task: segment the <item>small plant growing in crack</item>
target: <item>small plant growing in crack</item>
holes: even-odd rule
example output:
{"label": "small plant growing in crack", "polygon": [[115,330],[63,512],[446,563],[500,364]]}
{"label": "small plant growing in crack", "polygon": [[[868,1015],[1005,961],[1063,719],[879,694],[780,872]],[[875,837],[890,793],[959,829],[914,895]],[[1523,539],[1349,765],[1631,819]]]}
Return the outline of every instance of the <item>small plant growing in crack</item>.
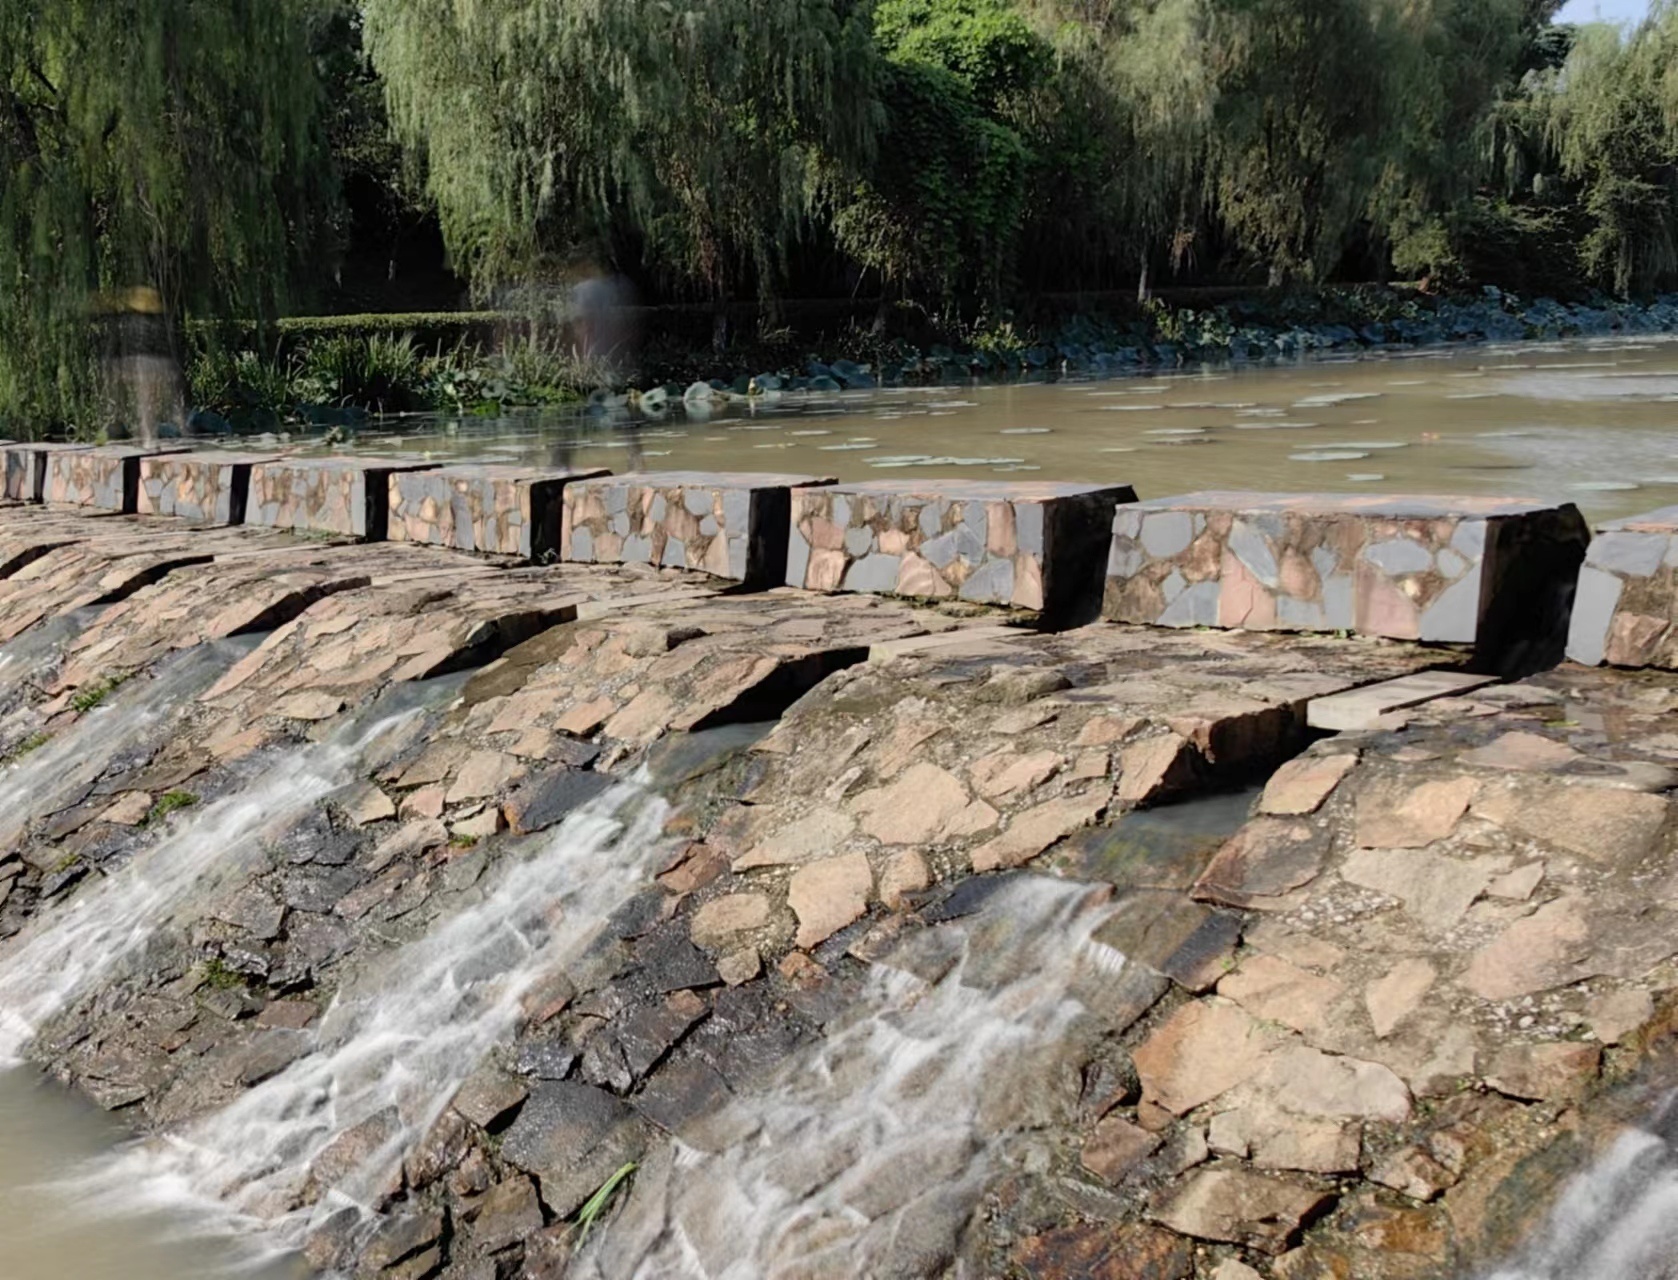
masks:
{"label": "small plant growing in crack", "polygon": [[589,1199],[578,1210],[576,1220],[579,1230],[577,1241],[578,1249],[585,1242],[592,1227],[604,1214],[615,1193],[634,1173],[638,1167],[637,1162],[628,1162],[615,1171]]}
{"label": "small plant growing in crack", "polygon": [[229,990],[243,988],[246,984],[245,977],[230,967],[219,957],[210,957],[202,966],[203,976],[206,984],[215,990]]}
{"label": "small plant growing in crack", "polygon": [[47,744],[50,740],[50,735],[38,731],[27,737],[4,756],[0,758],[0,765],[15,763],[36,750]]}
{"label": "small plant growing in crack", "polygon": [[196,794],[183,790],[173,789],[166,792],[156,800],[143,820],[142,825],[149,827],[159,823],[176,810],[192,806],[198,803],[199,798]]}
{"label": "small plant growing in crack", "polygon": [[129,678],[126,674],[104,677],[80,690],[71,698],[70,705],[77,713],[85,713],[99,706]]}

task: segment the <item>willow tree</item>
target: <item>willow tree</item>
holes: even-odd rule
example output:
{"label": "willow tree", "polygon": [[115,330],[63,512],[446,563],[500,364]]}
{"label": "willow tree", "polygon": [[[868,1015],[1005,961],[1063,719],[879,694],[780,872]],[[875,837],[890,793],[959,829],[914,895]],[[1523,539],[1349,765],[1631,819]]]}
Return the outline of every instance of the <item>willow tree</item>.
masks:
{"label": "willow tree", "polygon": [[0,0],[0,426],[27,433],[87,419],[96,403],[98,332],[90,320],[99,296],[137,289],[160,300],[171,316],[261,318],[275,311],[293,269],[314,257],[315,214],[330,197],[329,174],[317,128],[320,97],[309,56],[303,0]]}
{"label": "willow tree", "polygon": [[1678,4],[1658,0],[1647,20],[1627,36],[1606,25],[1583,28],[1561,69],[1535,77],[1518,111],[1529,131],[1544,143],[1534,176],[1541,186],[1546,179],[1566,185],[1583,225],[1578,254],[1583,271],[1594,284],[1623,293],[1670,286],[1678,275],[1678,52]]}
{"label": "willow tree", "polygon": [[806,230],[817,199],[816,160],[823,155],[858,164],[871,152],[879,115],[867,7],[853,0],[365,0],[366,37],[399,133],[423,163],[450,251],[481,292],[521,278],[580,241],[616,238],[676,282],[719,297],[742,286],[770,290],[787,248]]}

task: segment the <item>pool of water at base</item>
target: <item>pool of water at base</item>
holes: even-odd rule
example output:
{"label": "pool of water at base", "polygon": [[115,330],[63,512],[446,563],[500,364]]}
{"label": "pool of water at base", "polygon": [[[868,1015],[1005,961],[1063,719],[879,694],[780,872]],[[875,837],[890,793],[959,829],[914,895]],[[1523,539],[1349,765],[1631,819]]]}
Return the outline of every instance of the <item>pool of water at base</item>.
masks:
{"label": "pool of water at base", "polygon": [[369,420],[354,435],[356,452],[633,470],[745,470],[834,476],[845,481],[955,477],[1130,483],[1145,498],[1212,488],[1379,493],[1490,494],[1575,502],[1592,520],[1619,517],[1678,502],[1678,337],[1648,336],[1372,354],[1364,357],[1147,374],[1130,378],[782,395],[693,406],[677,402],[654,416],[622,407],[587,415],[573,409],[488,418],[427,415]]}
{"label": "pool of water at base", "polygon": [[86,1100],[60,1088],[31,1067],[0,1067],[0,1277],[11,1280],[300,1280],[310,1273],[298,1262],[285,1260],[256,1263],[237,1253],[226,1240],[196,1232],[190,1222],[175,1215],[113,1216],[105,1206],[89,1206],[57,1184],[72,1178],[84,1164],[106,1154],[130,1136],[119,1123]]}

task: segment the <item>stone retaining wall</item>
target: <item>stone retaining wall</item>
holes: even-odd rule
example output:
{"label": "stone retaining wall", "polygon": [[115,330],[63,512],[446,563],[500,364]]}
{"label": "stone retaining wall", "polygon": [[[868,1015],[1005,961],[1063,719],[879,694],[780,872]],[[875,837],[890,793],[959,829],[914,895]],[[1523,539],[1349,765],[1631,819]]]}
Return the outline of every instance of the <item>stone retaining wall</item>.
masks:
{"label": "stone retaining wall", "polygon": [[1589,665],[1657,666],[1671,669],[1678,665],[1678,640],[1673,623],[1678,620],[1678,507],[1669,507],[1602,526],[1590,545],[1580,577],[1567,648],[1568,658]]}
{"label": "stone retaining wall", "polygon": [[586,563],[638,563],[697,570],[759,586],[775,585],[785,579],[791,495],[809,488],[833,484],[832,479],[795,475],[666,472],[633,474],[571,483],[565,489],[561,538],[564,560]]}
{"label": "stone retaining wall", "polygon": [[1108,566],[1104,615],[1116,621],[1172,626],[1344,631],[1404,640],[1471,645],[1491,655],[1509,655],[1530,669],[1557,661],[1587,529],[1574,506],[1470,497],[1370,497],[1209,492],[1146,502],[1118,511]]}
{"label": "stone retaining wall", "polygon": [[140,460],[136,511],[140,514],[174,516],[200,523],[237,525],[245,522],[252,470],[255,465],[281,461],[275,456],[203,451],[181,454],[145,457]]}
{"label": "stone retaining wall", "polygon": [[334,457],[326,458],[295,458],[259,463],[252,468],[246,523],[352,536],[369,541],[385,539],[389,521],[389,480],[394,473],[432,469],[436,463],[395,459]]}
{"label": "stone retaining wall", "polygon": [[560,559],[564,493],[568,483],[611,474],[603,469],[552,471],[505,465],[480,465],[395,473],[390,476],[388,535],[391,540],[431,543],[465,551],[516,556],[542,563]]}
{"label": "stone retaining wall", "polygon": [[79,450],[87,447],[67,444],[23,443],[6,445],[0,453],[0,467],[4,480],[3,497],[12,501],[41,502],[44,498],[48,458],[55,452]]}
{"label": "stone retaining wall", "polygon": [[58,450],[44,455],[46,466],[42,497],[45,502],[89,507],[131,515],[137,513],[142,463],[145,458],[188,452],[183,448],[150,450],[124,445],[110,445],[91,448]]}
{"label": "stone retaining wall", "polygon": [[787,580],[791,585],[822,591],[843,590],[962,600],[1042,611],[1056,621],[1088,621],[1096,615],[1101,588],[1101,560],[1116,506],[1136,501],[1132,488],[1037,482],[1022,483],[921,481],[905,484],[884,481],[794,492]]}

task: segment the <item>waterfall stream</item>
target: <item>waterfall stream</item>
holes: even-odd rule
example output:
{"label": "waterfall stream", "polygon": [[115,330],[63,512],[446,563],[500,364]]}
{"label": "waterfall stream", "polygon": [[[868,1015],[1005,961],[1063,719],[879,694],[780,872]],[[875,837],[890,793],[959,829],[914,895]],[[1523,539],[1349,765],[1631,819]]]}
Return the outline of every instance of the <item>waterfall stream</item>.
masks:
{"label": "waterfall stream", "polygon": [[[412,942],[391,952],[345,986],[321,1019],[310,1052],[221,1111],[168,1138],[140,1143],[86,1170],[74,1183],[76,1195],[135,1212],[185,1208],[203,1214],[208,1229],[247,1228],[257,1253],[298,1246],[312,1226],[344,1208],[366,1209],[490,1049],[519,1024],[522,1000],[538,983],[579,955],[613,911],[642,884],[660,850],[666,807],[635,782],[624,782],[573,813],[556,830],[503,853],[499,877],[472,900]],[[304,1204],[302,1192],[323,1151],[358,1125],[379,1135],[347,1157],[340,1147],[333,1161],[336,1172],[315,1204]]]}
{"label": "waterfall stream", "polygon": [[763,1091],[745,1094],[677,1146],[673,1162],[644,1172],[629,1205],[583,1264],[590,1277],[703,1277],[707,1280],[746,1280],[767,1275],[940,1275],[1013,1133],[1033,1126],[1029,1117],[1067,1103],[1061,1059],[1087,1010],[1075,994],[1080,981],[1110,979],[1124,959],[1089,936],[1103,914],[1090,910],[1090,886],[1026,876],[995,894],[980,915],[941,926],[923,936],[935,959],[908,970],[879,966],[848,1024],[790,1062]]}
{"label": "waterfall stream", "polygon": [[1675,1095],[1659,1108],[1648,1126],[1621,1134],[1603,1157],[1568,1185],[1541,1229],[1515,1262],[1494,1272],[1488,1280],[1678,1280],[1678,1099]]}

